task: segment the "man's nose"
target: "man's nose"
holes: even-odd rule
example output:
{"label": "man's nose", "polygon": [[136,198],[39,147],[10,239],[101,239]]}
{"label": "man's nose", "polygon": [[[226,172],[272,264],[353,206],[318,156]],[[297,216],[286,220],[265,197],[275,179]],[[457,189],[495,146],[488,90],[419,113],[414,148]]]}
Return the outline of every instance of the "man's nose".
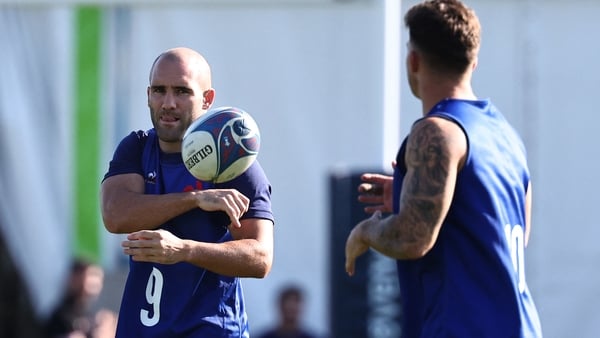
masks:
{"label": "man's nose", "polygon": [[168,91],[165,95],[163,101],[163,109],[171,109],[175,108],[176,104],[176,101],[175,96],[172,92]]}

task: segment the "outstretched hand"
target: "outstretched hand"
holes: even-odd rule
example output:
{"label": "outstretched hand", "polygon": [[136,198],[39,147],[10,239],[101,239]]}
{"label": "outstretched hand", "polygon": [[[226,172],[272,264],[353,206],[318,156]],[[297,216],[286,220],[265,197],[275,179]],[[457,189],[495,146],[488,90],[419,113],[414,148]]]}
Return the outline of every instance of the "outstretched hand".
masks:
{"label": "outstretched hand", "polygon": [[353,276],[355,272],[355,262],[357,258],[365,253],[369,249],[369,245],[365,242],[364,237],[366,232],[369,227],[380,221],[381,217],[381,211],[375,211],[372,216],[362,221],[353,228],[347,239],[345,249],[345,269],[349,276]]}
{"label": "outstretched hand", "polygon": [[368,213],[373,213],[376,211],[380,211],[384,213],[389,213],[393,211],[393,199],[392,195],[393,189],[393,176],[371,173],[366,173],[361,176],[362,183],[358,186],[359,197],[358,195],[358,201],[362,203],[369,204],[363,209]]}

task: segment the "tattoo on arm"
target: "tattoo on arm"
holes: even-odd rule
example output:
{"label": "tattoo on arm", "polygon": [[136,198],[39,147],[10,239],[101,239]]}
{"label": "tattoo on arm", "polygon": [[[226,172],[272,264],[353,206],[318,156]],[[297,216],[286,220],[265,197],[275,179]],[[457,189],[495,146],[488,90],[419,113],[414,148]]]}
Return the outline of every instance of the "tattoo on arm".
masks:
{"label": "tattoo on arm", "polygon": [[448,172],[448,161],[449,155],[444,144],[446,141],[439,128],[431,123],[422,123],[416,127],[408,144],[406,156],[407,167],[414,170],[413,174],[409,178],[406,191],[410,194],[422,195],[425,197],[436,196],[442,191]]}
{"label": "tattoo on arm", "polygon": [[404,159],[406,169],[400,199],[399,214],[390,216],[380,221],[381,225],[366,229],[373,229],[372,233],[367,235],[369,245],[379,252],[398,259],[411,259],[421,257],[429,251],[436,240],[443,218],[450,205],[455,182],[451,176],[456,174],[456,168],[452,167],[457,160],[452,157],[458,155],[462,145],[452,130],[448,129],[448,125],[432,119],[425,119],[414,125],[406,145]]}
{"label": "tattoo on arm", "polygon": [[407,173],[401,194],[400,207],[405,220],[401,236],[408,243],[417,243],[422,240],[430,238],[432,232],[440,216],[443,196],[449,170],[449,152],[446,144],[447,140],[439,126],[428,121],[423,121],[415,126],[407,145],[406,158]]}

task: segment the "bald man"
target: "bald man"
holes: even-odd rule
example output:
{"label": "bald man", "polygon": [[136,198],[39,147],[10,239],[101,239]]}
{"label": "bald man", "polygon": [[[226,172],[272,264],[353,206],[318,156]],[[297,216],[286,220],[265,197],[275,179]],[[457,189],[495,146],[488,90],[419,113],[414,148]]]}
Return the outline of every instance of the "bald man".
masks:
{"label": "bald man", "polygon": [[131,132],[118,144],[101,185],[101,211],[106,230],[116,234],[128,234],[122,245],[124,253],[130,257],[130,269],[122,298],[116,337],[249,337],[248,324],[240,281],[240,277],[264,278],[271,269],[273,254],[273,217],[270,200],[271,186],[258,160],[241,176],[229,182],[218,184],[196,180],[187,170],[180,155],[183,135],[190,124],[208,111],[214,101],[215,91],[212,87],[210,66],[201,54],[189,48],[174,48],[164,52],[155,59],[150,71],[147,97],[153,128]]}

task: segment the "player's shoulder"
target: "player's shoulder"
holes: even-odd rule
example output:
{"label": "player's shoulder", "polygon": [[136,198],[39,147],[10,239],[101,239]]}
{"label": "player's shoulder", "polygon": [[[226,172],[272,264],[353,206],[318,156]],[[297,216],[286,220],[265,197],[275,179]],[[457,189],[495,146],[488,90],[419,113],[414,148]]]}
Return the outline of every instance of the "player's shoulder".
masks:
{"label": "player's shoulder", "polygon": [[259,162],[256,159],[253,164],[241,175],[230,181],[215,184],[215,188],[226,189],[236,189],[247,196],[261,196],[267,198],[270,196],[272,188],[271,184]]}
{"label": "player's shoulder", "polygon": [[130,132],[125,138],[126,139],[136,140],[136,142],[144,143],[150,136],[151,133],[154,133],[153,129],[148,129],[150,130],[135,130]]}
{"label": "player's shoulder", "polygon": [[134,130],[124,137],[116,148],[113,160],[121,161],[125,161],[130,160],[136,163],[140,161],[144,148],[147,143],[149,138],[153,132],[153,130]]}
{"label": "player's shoulder", "polygon": [[134,148],[138,149],[143,147],[150,136],[151,130],[133,130],[127,135],[122,139],[119,145],[120,148]]}
{"label": "player's shoulder", "polygon": [[264,170],[260,164],[258,160],[255,160],[246,171],[237,177],[232,180],[222,183],[215,184],[218,188],[234,188],[238,189],[241,187],[251,187],[264,184],[271,185]]}
{"label": "player's shoulder", "polygon": [[464,138],[464,132],[461,126],[454,120],[441,116],[434,115],[432,116],[427,116],[420,119],[415,122],[412,127],[408,138],[417,141],[432,141],[441,140],[458,137],[460,138]]}
{"label": "player's shoulder", "polygon": [[[417,152],[413,154],[419,157],[424,156],[430,159],[436,158],[439,160],[448,160],[452,162],[457,161],[461,167],[466,158],[468,151],[468,140],[465,132],[459,124],[452,120],[436,116],[427,116],[417,121],[413,126],[407,140],[407,149],[413,149]],[[409,151],[408,153],[414,153]]]}

